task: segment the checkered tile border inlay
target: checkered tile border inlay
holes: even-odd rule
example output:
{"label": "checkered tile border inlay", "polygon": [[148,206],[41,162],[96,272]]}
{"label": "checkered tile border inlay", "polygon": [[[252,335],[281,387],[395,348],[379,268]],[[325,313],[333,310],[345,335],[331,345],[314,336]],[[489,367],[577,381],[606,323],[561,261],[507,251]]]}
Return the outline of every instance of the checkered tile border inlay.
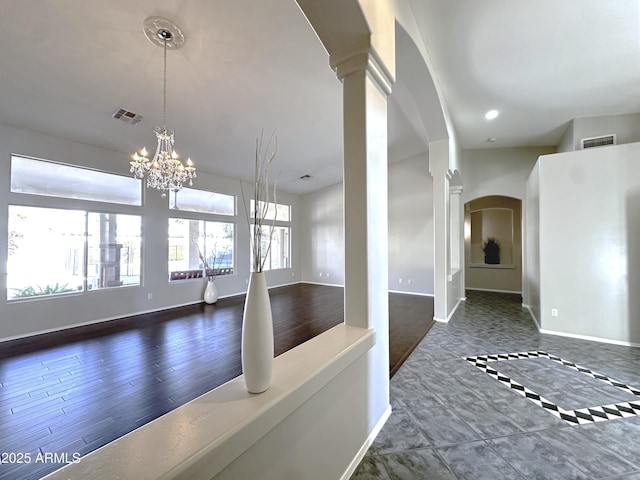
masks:
{"label": "checkered tile border inlay", "polygon": [[521,395],[571,425],[592,423],[633,416],[640,415],[640,401],[623,402],[612,404],[572,410],[565,410],[493,368],[489,364],[494,362],[523,359],[540,358],[546,358],[632,394],[640,397],[640,390],[612,379],[608,377],[558,357],[542,351],[523,352],[489,355],[482,355],[465,357],[466,360],[495,379],[501,382]]}

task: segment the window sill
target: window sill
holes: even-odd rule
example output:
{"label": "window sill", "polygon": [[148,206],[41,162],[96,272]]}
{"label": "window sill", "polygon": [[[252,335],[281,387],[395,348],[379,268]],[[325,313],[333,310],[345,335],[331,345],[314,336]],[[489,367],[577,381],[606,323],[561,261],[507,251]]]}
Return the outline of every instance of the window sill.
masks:
{"label": "window sill", "polygon": [[[263,273],[272,272],[278,272],[288,270],[292,270],[292,267],[280,267],[282,268],[267,269],[263,270]],[[250,269],[250,273],[254,273],[254,271]]]}
{"label": "window sill", "polygon": [[[169,283],[181,282],[187,280],[197,280],[208,279],[204,275],[202,269],[193,269],[195,270],[175,271],[169,273]],[[222,277],[234,276],[235,274],[233,267],[228,267],[230,268],[216,269],[220,272],[215,275],[215,278]]]}

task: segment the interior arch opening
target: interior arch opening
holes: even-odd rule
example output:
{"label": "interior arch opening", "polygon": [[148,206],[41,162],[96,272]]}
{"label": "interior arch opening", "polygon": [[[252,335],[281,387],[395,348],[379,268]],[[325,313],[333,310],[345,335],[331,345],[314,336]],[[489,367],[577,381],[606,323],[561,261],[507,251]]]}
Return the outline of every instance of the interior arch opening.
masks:
{"label": "interior arch opening", "polygon": [[496,195],[491,195],[477,198],[465,203],[464,237],[465,241],[465,288],[471,290],[495,291],[522,294],[522,200],[512,197]]}

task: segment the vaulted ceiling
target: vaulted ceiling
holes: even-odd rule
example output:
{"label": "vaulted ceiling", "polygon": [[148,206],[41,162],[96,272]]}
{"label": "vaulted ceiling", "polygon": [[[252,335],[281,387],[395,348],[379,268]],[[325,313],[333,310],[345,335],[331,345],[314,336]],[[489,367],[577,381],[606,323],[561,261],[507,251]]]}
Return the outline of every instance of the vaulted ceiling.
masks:
{"label": "vaulted ceiling", "polygon": [[[269,134],[274,128],[279,140],[278,164],[281,189],[302,194],[341,180],[342,145],[341,85],[328,65],[328,56],[294,0],[108,0],[0,0],[3,41],[0,45],[0,122],[121,152],[125,166],[131,153],[144,145],[151,149],[156,141],[151,129],[162,120],[162,50],[148,42],[142,31],[142,20],[155,14],[175,21],[187,35],[183,49],[168,53],[167,125],[176,131],[176,148],[184,156],[191,156],[200,170],[231,178],[250,177],[255,138],[263,127]],[[637,0],[581,0],[518,2],[503,0],[408,0],[433,64],[433,70],[463,148],[555,145],[568,121],[576,116],[640,112],[640,12]],[[389,147],[391,160],[400,160],[427,150],[429,115],[416,90],[432,81],[405,38],[399,38],[397,80],[389,105]],[[120,107],[144,116],[135,127],[110,117]],[[492,107],[501,111],[498,119],[487,123],[483,114]],[[496,143],[486,143],[488,137],[496,137]],[[298,178],[309,173],[309,181]]]}

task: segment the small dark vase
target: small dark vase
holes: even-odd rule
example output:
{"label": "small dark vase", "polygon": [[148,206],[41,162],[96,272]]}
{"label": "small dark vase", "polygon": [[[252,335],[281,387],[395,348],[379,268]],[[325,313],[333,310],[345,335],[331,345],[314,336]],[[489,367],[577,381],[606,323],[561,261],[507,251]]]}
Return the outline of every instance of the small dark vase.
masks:
{"label": "small dark vase", "polygon": [[500,264],[500,255],[499,257],[500,248],[498,244],[493,239],[489,239],[485,244],[483,249],[485,254],[485,264]]}

